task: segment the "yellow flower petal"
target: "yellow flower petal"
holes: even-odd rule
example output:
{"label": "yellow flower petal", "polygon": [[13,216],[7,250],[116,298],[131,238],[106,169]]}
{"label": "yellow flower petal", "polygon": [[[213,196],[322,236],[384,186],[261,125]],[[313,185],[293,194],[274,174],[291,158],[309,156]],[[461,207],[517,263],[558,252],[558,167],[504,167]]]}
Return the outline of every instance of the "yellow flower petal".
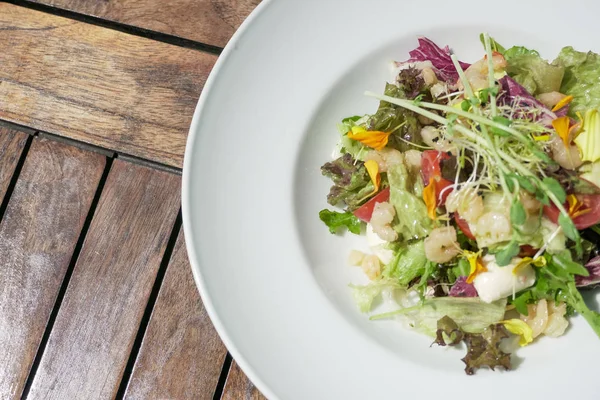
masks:
{"label": "yellow flower petal", "polygon": [[557,103],[552,109],[553,113],[554,112],[559,110],[568,104],[573,101],[574,97],[571,95],[567,96],[566,96]]}
{"label": "yellow flower petal", "polygon": [[483,272],[486,272],[487,270],[481,259],[481,252],[477,252],[477,253],[465,250],[463,253],[470,265],[470,271],[469,275],[466,280],[466,283],[472,284],[476,276]]}
{"label": "yellow flower petal", "polygon": [[382,150],[386,146],[388,142],[389,136],[392,132],[372,131],[368,131],[363,127],[358,126],[354,126],[348,133],[348,138],[358,141],[364,145],[372,148],[376,150]]}
{"label": "yellow flower petal", "polygon": [[530,257],[525,257],[520,261],[517,264],[513,269],[512,273],[514,274],[512,275],[517,275],[521,270],[529,265],[533,265],[537,267],[542,267],[546,265],[546,260],[543,256],[539,256],[534,259]]}
{"label": "yellow flower petal", "polygon": [[364,163],[366,169],[373,184],[374,188],[373,194],[378,192],[381,181],[381,177],[379,171],[379,166],[377,162],[373,160],[369,160]]}
{"label": "yellow flower petal", "polygon": [[552,125],[556,132],[562,140],[566,148],[569,146],[571,141],[569,136],[570,132],[570,117],[565,116],[554,119],[552,122]]}
{"label": "yellow flower petal", "polygon": [[536,135],[532,136],[535,141],[548,141],[550,139],[550,135],[546,134],[541,134],[543,135]]}
{"label": "yellow flower petal", "polygon": [[508,331],[516,335],[520,336],[519,343],[520,346],[525,346],[533,341],[533,333],[532,329],[528,324],[523,321],[519,319],[512,319],[508,320],[500,321]]}
{"label": "yellow flower petal", "polygon": [[430,177],[429,183],[423,190],[422,196],[427,208],[429,219],[435,220],[437,216],[436,214],[437,204],[435,182],[434,178]]}

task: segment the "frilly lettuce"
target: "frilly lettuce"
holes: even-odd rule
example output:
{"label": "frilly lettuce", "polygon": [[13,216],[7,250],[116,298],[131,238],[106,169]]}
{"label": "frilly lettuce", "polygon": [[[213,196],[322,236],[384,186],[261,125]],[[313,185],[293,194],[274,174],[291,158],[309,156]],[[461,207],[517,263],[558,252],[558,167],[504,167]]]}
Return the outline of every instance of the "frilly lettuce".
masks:
{"label": "frilly lettuce", "polygon": [[559,90],[564,73],[564,68],[557,65],[553,65],[542,59],[537,51],[528,49],[520,46],[515,46],[503,52],[508,65],[507,73],[520,84],[527,89],[530,94],[535,95]]}
{"label": "frilly lettuce", "polygon": [[417,179],[411,180],[406,167],[402,162],[389,168],[387,174],[390,187],[390,202],[395,207],[397,223],[393,226],[395,230],[404,237],[405,240],[416,238],[423,238],[427,236],[433,227],[432,220],[428,218],[427,208],[423,200],[414,193],[418,191],[419,183],[422,188],[422,182],[419,176],[413,177]]}
{"label": "frilly lettuce", "polygon": [[577,52],[570,46],[563,48],[556,59],[552,64],[565,68],[565,73],[559,92],[574,96],[574,99],[570,106],[570,115],[575,117],[577,112],[584,112],[589,109],[596,109],[600,107],[600,55],[592,52]]}

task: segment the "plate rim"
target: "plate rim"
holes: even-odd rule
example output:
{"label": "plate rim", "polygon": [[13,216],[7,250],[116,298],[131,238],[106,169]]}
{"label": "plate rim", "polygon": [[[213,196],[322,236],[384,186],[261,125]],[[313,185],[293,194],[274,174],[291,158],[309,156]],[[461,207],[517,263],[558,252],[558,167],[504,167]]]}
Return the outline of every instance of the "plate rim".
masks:
{"label": "plate rim", "polygon": [[256,374],[254,370],[232,341],[225,328],[223,322],[216,311],[214,305],[206,287],[206,282],[201,274],[196,250],[194,246],[193,234],[190,217],[190,190],[191,180],[190,165],[194,144],[198,137],[200,119],[221,70],[228,60],[241,38],[245,35],[248,28],[275,0],[262,0],[252,11],[235,32],[222,51],[210,72],[201,92],[195,108],[189,130],[184,153],[181,196],[182,223],[185,243],[194,281],[204,307],[205,308],[213,326],[230,355],[258,390],[269,399],[278,399],[261,377]]}

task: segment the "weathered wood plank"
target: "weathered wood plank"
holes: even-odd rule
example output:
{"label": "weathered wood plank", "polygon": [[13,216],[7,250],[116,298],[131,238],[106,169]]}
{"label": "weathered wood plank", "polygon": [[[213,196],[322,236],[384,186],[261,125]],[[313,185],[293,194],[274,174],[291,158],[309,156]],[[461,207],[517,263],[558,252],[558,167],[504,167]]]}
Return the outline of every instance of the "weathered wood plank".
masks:
{"label": "weathered wood plank", "polygon": [[124,398],[145,400],[156,399],[211,399],[218,382],[226,351],[211,323],[203,306],[192,276],[182,232],[181,231],[164,280]]}
{"label": "weathered wood plank", "polygon": [[91,398],[95,399],[114,398],[130,352],[179,208],[180,196],[180,180],[178,176],[118,160],[112,166],[62,304],[30,390],[30,398],[59,399]]}
{"label": "weathered wood plank", "polygon": [[235,31],[251,11],[259,4],[260,0],[175,0],[166,2],[162,0],[132,0],[110,1],[84,0],[33,0],[37,2],[117,22],[205,43],[211,45],[223,47]]}
{"label": "weathered wood plank", "polygon": [[120,152],[181,168],[187,133],[198,97],[217,56],[164,43],[0,2],[0,118],[37,129],[68,137]]}
{"label": "weathered wood plank", "polygon": [[4,127],[0,127],[0,202],[2,202],[15,170],[27,140],[28,135],[22,132],[18,132]]}
{"label": "weathered wood plank", "polygon": [[231,365],[230,369],[221,399],[224,400],[267,400],[251,382],[242,371],[234,360]]}
{"label": "weathered wood plank", "polygon": [[0,226],[0,366],[0,399],[20,398],[22,391],[41,339],[95,193],[106,162],[103,156],[44,139],[34,139]]}

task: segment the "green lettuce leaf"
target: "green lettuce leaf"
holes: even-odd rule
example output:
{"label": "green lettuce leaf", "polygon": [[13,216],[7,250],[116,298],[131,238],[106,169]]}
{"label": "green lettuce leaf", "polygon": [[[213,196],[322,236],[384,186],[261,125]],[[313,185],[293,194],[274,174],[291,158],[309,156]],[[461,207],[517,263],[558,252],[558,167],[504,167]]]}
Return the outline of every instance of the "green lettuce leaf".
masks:
{"label": "green lettuce leaf", "polygon": [[404,237],[405,240],[412,239],[418,239],[426,237],[430,232],[433,227],[433,221],[428,217],[426,205],[423,200],[416,193],[419,187],[418,183],[422,183],[420,176],[410,178],[405,164],[400,163],[389,168],[387,175],[390,187],[390,203],[395,207],[397,223],[393,226],[395,230]]}
{"label": "green lettuce leaf", "polygon": [[[392,132],[388,140],[388,146],[403,152],[412,148],[407,142],[423,145],[423,141],[420,132],[422,127],[415,113],[404,108],[384,101],[381,101],[376,112],[367,119],[366,126],[367,130],[371,130],[388,132]],[[387,83],[383,94],[388,96],[403,99],[407,98],[404,88],[393,84]],[[414,87],[408,89],[414,91]]]}
{"label": "green lettuce leaf", "polygon": [[426,299],[418,305],[374,316],[370,319],[380,319],[390,317],[396,315],[403,315],[407,317],[410,322],[411,326],[424,333],[431,336],[436,336],[437,327],[437,323],[442,317],[447,316],[453,320],[460,326],[463,331],[471,333],[481,333],[489,326],[502,320],[504,316],[506,303],[506,299],[502,299],[491,303],[486,303],[475,297],[438,297],[434,298]]}
{"label": "green lettuce leaf", "polygon": [[409,244],[403,245],[399,248],[391,262],[387,264],[382,272],[383,277],[396,280],[400,286],[408,286],[413,280],[422,276],[426,273],[428,260],[425,255],[423,241],[419,240]]}
{"label": "green lettuce leaf", "polygon": [[340,229],[345,227],[352,233],[359,235],[361,230],[361,221],[351,212],[344,212],[344,213],[333,211],[326,209],[324,209],[319,212],[319,218],[329,227],[329,231],[333,234],[337,234]]}
{"label": "green lettuce leaf", "polygon": [[370,311],[373,305],[374,300],[381,295],[384,290],[392,290],[400,288],[395,283],[390,280],[384,279],[377,279],[366,285],[358,285],[350,284],[349,286],[352,290],[353,297],[361,313],[366,313]]}
{"label": "green lettuce leaf", "polygon": [[600,55],[592,52],[578,52],[569,46],[562,49],[553,64],[565,68],[564,78],[560,88],[560,92],[565,94],[575,96],[570,106],[569,113],[573,117],[578,112],[582,112],[592,108],[600,108]]}
{"label": "green lettuce leaf", "polygon": [[503,53],[508,65],[506,70],[509,75],[524,87],[533,95],[549,92],[556,91],[560,89],[564,73],[564,68],[558,65],[554,65],[541,58],[538,52],[521,46],[515,46],[508,49]]}
{"label": "green lettuce leaf", "polygon": [[357,116],[352,116],[343,119],[337,126],[339,132],[341,136],[340,142],[341,148],[341,153],[350,153],[353,158],[357,159],[361,158],[359,156],[365,152],[368,149],[358,141],[350,139],[347,135],[349,131],[353,128],[351,127],[360,125],[361,120],[365,117]]}

